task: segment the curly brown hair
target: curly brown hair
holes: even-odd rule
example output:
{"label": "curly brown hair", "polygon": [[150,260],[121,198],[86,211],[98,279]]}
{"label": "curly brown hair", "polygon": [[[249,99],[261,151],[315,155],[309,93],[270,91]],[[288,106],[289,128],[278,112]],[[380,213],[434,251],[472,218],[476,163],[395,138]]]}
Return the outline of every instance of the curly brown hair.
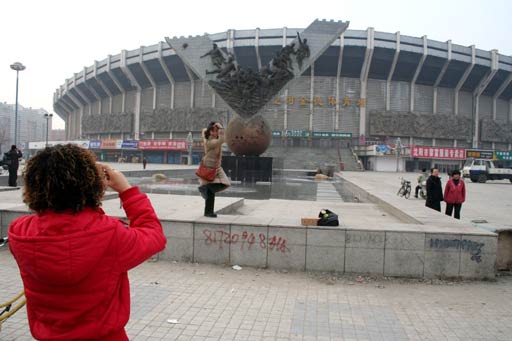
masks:
{"label": "curly brown hair", "polygon": [[23,201],[33,210],[39,213],[47,209],[59,212],[69,210],[76,212],[80,211],[86,207],[99,207],[105,190],[104,183],[95,164],[95,156],[92,152],[72,144],[47,147],[28,160],[23,176],[25,184],[23,195]]}

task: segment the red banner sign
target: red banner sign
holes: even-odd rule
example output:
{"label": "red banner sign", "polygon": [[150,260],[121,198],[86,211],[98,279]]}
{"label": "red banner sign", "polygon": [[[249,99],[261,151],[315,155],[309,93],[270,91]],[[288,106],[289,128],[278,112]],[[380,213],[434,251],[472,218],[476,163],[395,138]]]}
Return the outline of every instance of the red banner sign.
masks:
{"label": "red banner sign", "polygon": [[417,146],[411,146],[411,157],[416,158],[439,159],[443,159],[462,160],[466,159],[466,150],[463,148],[451,148],[439,147]]}
{"label": "red banner sign", "polygon": [[148,150],[175,150],[186,151],[187,147],[186,140],[140,140],[138,145],[139,149]]}

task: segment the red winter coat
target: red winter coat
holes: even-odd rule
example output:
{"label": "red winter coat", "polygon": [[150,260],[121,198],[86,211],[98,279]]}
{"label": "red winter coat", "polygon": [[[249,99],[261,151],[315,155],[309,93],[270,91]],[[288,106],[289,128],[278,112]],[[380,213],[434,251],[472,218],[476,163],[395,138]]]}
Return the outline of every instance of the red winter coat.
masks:
{"label": "red winter coat", "polygon": [[141,193],[137,187],[132,187],[119,195],[130,223],[129,227],[118,219],[106,215],[102,209],[87,208],[78,213],[67,212],[59,213],[49,210],[37,215],[23,216],[13,221],[9,229],[9,240],[10,248],[18,264],[25,289],[28,319],[32,336],[39,340],[128,340],[124,328],[128,321],[130,312],[130,293],[127,271],[143,262],[154,254],[164,249],[166,240],[160,223],[147,196]]}
{"label": "red winter coat", "polygon": [[444,200],[446,203],[455,204],[463,203],[465,200],[466,191],[465,190],[465,184],[463,180],[459,178],[459,182],[456,186],[452,178],[447,183],[445,187],[444,196]]}

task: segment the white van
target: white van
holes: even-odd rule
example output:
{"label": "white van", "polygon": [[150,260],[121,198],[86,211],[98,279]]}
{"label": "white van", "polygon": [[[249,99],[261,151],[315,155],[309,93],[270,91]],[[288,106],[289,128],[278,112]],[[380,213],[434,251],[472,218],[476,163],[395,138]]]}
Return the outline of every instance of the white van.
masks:
{"label": "white van", "polygon": [[462,171],[462,176],[466,178],[469,177],[472,182],[477,182],[484,183],[488,180],[496,180],[509,179],[512,183],[512,169],[508,168],[504,168],[498,167],[493,160],[485,159],[467,159]]}

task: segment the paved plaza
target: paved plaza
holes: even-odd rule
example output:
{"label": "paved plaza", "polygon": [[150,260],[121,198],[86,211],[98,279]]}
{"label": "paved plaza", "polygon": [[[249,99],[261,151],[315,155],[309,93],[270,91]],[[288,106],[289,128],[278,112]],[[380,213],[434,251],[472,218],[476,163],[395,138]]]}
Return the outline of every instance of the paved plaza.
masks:
{"label": "paved plaza", "polygon": [[[132,303],[131,316],[127,331],[131,340],[371,340],[512,340],[512,276],[501,274],[491,281],[415,280],[360,276],[352,274],[309,273],[244,267],[239,272],[226,265],[215,265],[151,260],[130,271]],[[471,220],[486,220],[485,228],[510,228],[509,214],[512,185],[507,181],[497,181],[484,184],[468,183],[468,201],[463,207],[461,224],[473,224]],[[400,175],[414,182],[417,174],[375,173],[357,173],[343,172],[343,177],[423,222],[432,221],[442,223],[451,218],[425,208],[422,200],[412,198],[408,200],[396,196]],[[256,201],[246,199],[246,205],[240,210],[241,214],[249,216],[273,215],[285,212],[299,216],[314,213],[328,202],[298,202],[294,205],[285,200]],[[0,250],[0,302],[6,301],[23,289],[16,264],[6,247]],[[369,223],[367,219],[381,217],[380,224],[394,224],[393,218],[373,204],[346,203],[339,206],[341,219],[357,225],[357,217],[363,217],[359,224]],[[2,325],[0,340],[31,340],[24,307]],[[166,206],[181,205],[193,208],[199,197],[150,195],[158,211],[164,212]],[[13,192],[0,192],[1,204],[10,207],[20,204],[20,190]],[[104,204],[107,212],[120,210],[116,199]],[[116,167],[125,170],[138,165],[121,165]],[[169,210],[168,215],[180,214]]]}
{"label": "paved plaza", "polygon": [[[359,278],[355,275],[339,277],[326,274],[310,274],[302,272],[278,272],[269,270],[245,268],[239,271],[223,266],[175,263],[158,261],[145,263],[130,272],[132,301],[131,318],[126,330],[131,340],[368,340],[510,340],[512,333],[512,277],[499,277],[493,282],[460,282],[383,279]],[[6,249],[0,252],[1,299],[6,300],[22,289],[15,261]],[[0,340],[31,340],[24,308],[2,325]]]}

